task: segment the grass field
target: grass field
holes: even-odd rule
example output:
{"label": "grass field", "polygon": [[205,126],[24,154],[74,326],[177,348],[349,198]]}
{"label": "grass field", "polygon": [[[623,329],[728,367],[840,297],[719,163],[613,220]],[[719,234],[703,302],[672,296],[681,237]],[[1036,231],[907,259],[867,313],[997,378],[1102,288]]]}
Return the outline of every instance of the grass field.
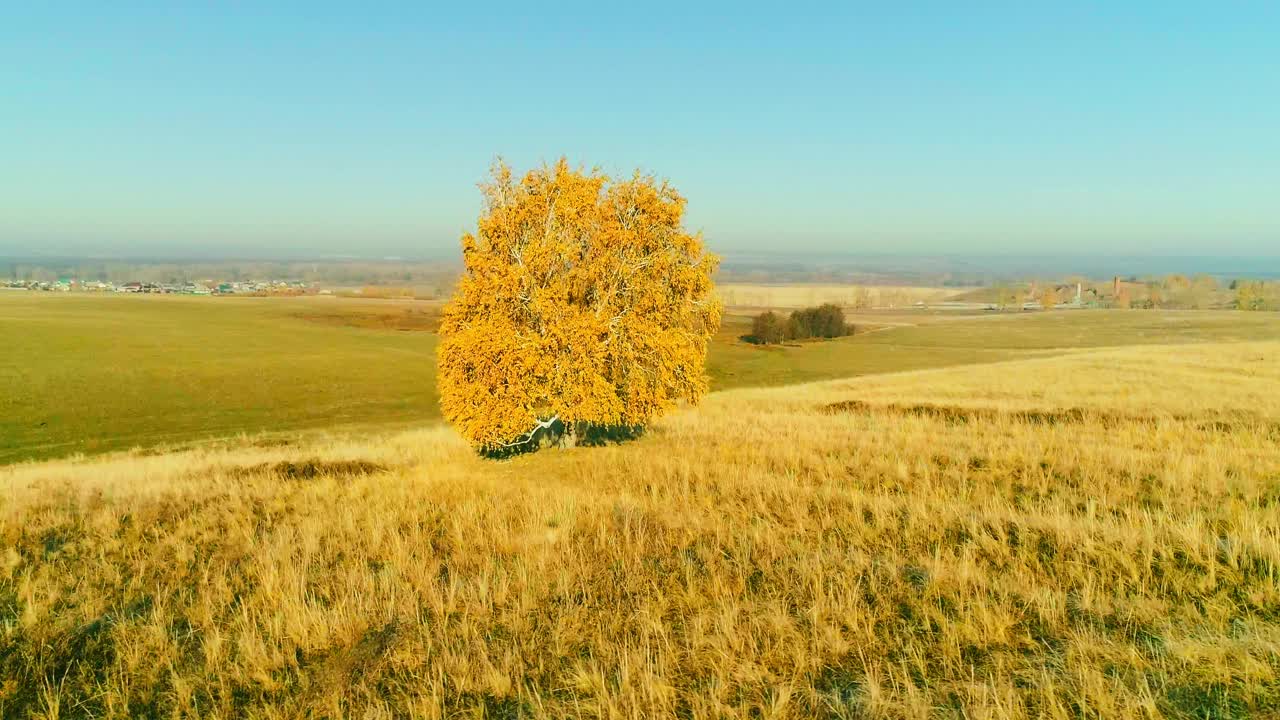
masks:
{"label": "grass field", "polygon": [[333,321],[335,312],[356,317],[396,306],[394,301],[361,301],[326,298],[272,299],[31,295],[0,296],[0,332],[5,349],[0,355],[0,462],[27,457],[48,457],[250,433],[358,423],[402,423],[435,417],[434,334],[347,326]]}
{"label": "grass field", "polygon": [[873,330],[837,340],[790,347],[758,347],[735,340],[750,331],[750,317],[730,314],[708,360],[713,388],[784,385],[840,377],[982,363],[1059,354],[1090,348],[1166,343],[1231,342],[1280,338],[1280,314],[1190,311],[1067,311],[1063,312],[966,315],[939,313],[914,313],[855,312],[847,316],[851,323]]}
{"label": "grass field", "polygon": [[[314,437],[293,445],[224,447],[0,467],[0,717],[494,717],[885,718],[1276,717],[1280,704],[1280,342],[1228,342],[1272,331],[1212,315],[1080,314],[1069,317],[938,320],[936,326],[885,331],[822,346],[819,352],[916,347],[959,352],[1007,350],[1019,359],[785,387],[727,390],[657,423],[641,440],[617,446],[541,452],[501,462],[479,459],[446,427],[373,437]],[[1184,343],[1081,350],[1080,334],[1107,345],[1140,326]]]}
{"label": "grass field", "polygon": [[[246,434],[281,434],[347,427],[353,430],[403,429],[439,420],[434,380],[436,303],[408,300],[367,300],[326,297],[280,298],[193,298],[5,293],[0,296],[0,463],[135,448],[154,448]],[[708,367],[714,389],[787,384],[842,377],[1058,354],[1078,348],[1146,343],[1280,338],[1280,317],[1270,313],[1091,311],[978,317],[923,313],[861,312],[850,317],[862,327],[881,329],[841,340],[779,348],[758,348],[737,339],[749,330],[749,317],[731,312],[712,349]]]}
{"label": "grass field", "polygon": [[726,305],[740,307],[793,309],[816,306],[825,303],[835,303],[844,306],[907,307],[918,301],[937,301],[955,295],[965,289],[895,285],[873,285],[859,286],[844,284],[776,284],[722,283],[717,286],[717,293]]}

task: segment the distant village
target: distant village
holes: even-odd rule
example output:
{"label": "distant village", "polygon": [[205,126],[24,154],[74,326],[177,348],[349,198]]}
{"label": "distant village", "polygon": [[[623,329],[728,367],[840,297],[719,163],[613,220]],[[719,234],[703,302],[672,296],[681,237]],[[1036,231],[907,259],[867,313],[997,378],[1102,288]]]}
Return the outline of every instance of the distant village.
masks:
{"label": "distant village", "polygon": [[244,281],[223,281],[207,280],[195,282],[175,283],[131,282],[117,283],[106,281],[85,281],[70,277],[63,277],[53,281],[23,280],[0,280],[0,290],[64,292],[131,293],[199,295],[234,295],[301,294],[313,291],[318,283],[292,280]]}
{"label": "distant village", "polygon": [[[1222,283],[1206,274],[1193,277],[1175,274],[1160,278],[1113,277],[1110,281],[1092,281],[1081,278],[1066,282],[1026,282],[979,286],[943,299],[912,299],[890,288],[850,285],[838,302],[847,308],[910,307],[933,310],[990,311],[1106,308],[1143,309],[1207,309],[1280,310],[1280,281],[1240,279]],[[405,298],[434,299],[447,296],[452,278],[439,270],[435,276],[423,273],[383,274],[384,282],[359,285],[343,275],[329,280],[315,278],[314,267],[310,279],[226,280],[206,279],[157,281],[153,279],[122,282],[117,279],[132,275],[115,271],[116,280],[85,280],[73,275],[46,274],[40,279],[0,279],[0,292],[103,293],[220,296],[340,295],[373,298]],[[728,304],[768,305],[743,296],[743,288],[726,287],[725,299]],[[386,279],[408,281],[414,284],[386,284]],[[106,272],[94,272],[103,279]]]}

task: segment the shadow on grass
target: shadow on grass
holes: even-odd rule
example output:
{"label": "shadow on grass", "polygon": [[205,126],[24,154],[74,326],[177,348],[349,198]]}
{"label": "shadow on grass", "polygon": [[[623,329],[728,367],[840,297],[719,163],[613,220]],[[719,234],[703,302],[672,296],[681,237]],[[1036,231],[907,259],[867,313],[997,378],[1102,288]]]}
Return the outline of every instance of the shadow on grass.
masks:
{"label": "shadow on grass", "polygon": [[583,422],[569,424],[561,421],[557,421],[549,427],[536,430],[527,441],[505,447],[483,449],[479,452],[484,458],[501,459],[529,453],[551,447],[566,448],[578,446],[597,447],[631,441],[641,437],[644,432],[644,425],[607,425]]}

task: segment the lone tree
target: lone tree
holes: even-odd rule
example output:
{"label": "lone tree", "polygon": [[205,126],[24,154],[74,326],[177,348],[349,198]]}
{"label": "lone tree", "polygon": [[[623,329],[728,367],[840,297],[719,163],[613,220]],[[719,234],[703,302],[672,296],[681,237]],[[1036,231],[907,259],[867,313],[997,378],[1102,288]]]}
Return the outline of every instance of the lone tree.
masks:
{"label": "lone tree", "polygon": [[528,446],[547,430],[571,436],[592,426],[639,428],[683,399],[695,403],[706,391],[705,359],[709,342],[720,323],[720,305],[714,295],[712,277],[719,259],[705,250],[700,234],[688,234],[681,225],[686,201],[672,186],[637,172],[628,180],[615,180],[598,171],[574,170],[563,157],[555,166],[538,168],[516,181],[509,166],[499,161],[482,187],[484,207],[476,232],[461,237],[465,272],[442,317],[439,380],[443,415],[480,451],[494,453]]}

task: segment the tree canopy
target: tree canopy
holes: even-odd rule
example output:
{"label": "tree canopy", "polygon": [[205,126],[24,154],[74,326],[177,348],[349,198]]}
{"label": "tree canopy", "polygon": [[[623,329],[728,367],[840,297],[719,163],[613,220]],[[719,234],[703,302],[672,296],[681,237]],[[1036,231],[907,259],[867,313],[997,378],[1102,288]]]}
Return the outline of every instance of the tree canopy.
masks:
{"label": "tree canopy", "polygon": [[721,310],[711,280],[719,259],[705,250],[700,235],[687,233],[681,225],[686,201],[670,184],[640,173],[620,182],[598,171],[574,170],[563,157],[557,164],[532,170],[517,182],[507,164],[495,163],[490,181],[481,185],[485,205],[475,232],[461,237],[465,271],[442,317],[439,380],[443,415],[477,448],[490,451],[523,443],[553,423],[639,427],[682,400],[697,401],[707,390],[705,359],[710,338],[718,329]]}

